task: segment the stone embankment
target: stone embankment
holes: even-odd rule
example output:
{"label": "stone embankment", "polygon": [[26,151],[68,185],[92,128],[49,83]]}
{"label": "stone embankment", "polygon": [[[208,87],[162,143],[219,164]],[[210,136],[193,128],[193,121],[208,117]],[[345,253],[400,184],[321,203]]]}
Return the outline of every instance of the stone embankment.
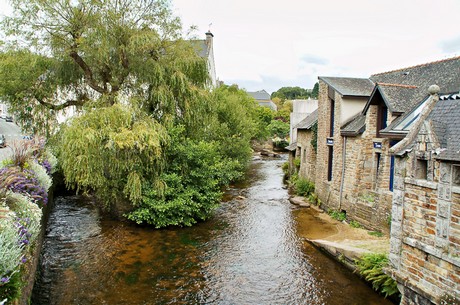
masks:
{"label": "stone embankment", "polygon": [[[348,223],[338,221],[332,218],[317,206],[311,205],[302,197],[297,196],[289,198],[291,203],[305,208],[297,212],[299,234],[309,242],[318,248],[324,251],[349,268],[355,271],[355,266],[354,262],[365,254],[372,253],[389,253],[389,236],[383,236],[381,237],[370,235],[370,231],[360,228],[353,228]],[[320,222],[320,227],[316,224]]]}

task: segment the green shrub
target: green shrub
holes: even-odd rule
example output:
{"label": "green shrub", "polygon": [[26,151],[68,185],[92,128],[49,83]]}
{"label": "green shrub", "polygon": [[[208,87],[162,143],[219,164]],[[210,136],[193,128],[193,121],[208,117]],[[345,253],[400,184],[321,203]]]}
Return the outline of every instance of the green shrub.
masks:
{"label": "green shrub", "polygon": [[354,228],[362,228],[362,225],[358,222],[354,220],[353,219],[350,223],[350,226]]}
{"label": "green shrub", "polygon": [[383,237],[384,234],[382,232],[378,231],[372,231],[368,232],[369,235],[379,237]]}
{"label": "green shrub", "polygon": [[283,162],[282,169],[285,176],[289,176],[289,162],[285,162],[284,164]]}
{"label": "green shrub", "polygon": [[359,274],[372,284],[373,288],[381,293],[386,297],[395,295],[400,293],[397,288],[397,283],[388,275],[383,272],[383,270],[388,264],[388,259],[386,254],[372,253],[374,254],[367,254],[363,255],[360,259],[355,262]]}
{"label": "green shrub", "polygon": [[295,184],[295,191],[297,195],[306,197],[310,195],[310,194],[314,192],[315,186],[312,182],[307,179],[302,178],[298,178]]}
{"label": "green shrub", "polygon": [[345,212],[341,212],[336,210],[329,210],[328,213],[332,218],[339,221],[343,221],[346,220],[346,214]]}
{"label": "green shrub", "polygon": [[293,162],[294,165],[297,170],[300,168],[301,162],[300,158],[295,158]]}
{"label": "green shrub", "polygon": [[320,200],[316,194],[314,193],[310,193],[312,194],[308,195],[308,200],[309,202],[318,206],[319,206],[321,201]]}

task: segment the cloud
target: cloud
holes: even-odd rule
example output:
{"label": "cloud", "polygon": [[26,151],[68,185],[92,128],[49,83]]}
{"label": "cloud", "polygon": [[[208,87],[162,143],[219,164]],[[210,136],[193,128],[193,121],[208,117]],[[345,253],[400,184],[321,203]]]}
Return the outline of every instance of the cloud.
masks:
{"label": "cloud", "polygon": [[325,58],[323,58],[319,56],[311,54],[308,54],[304,55],[299,59],[303,62],[308,64],[327,65],[329,62],[330,61]]}
{"label": "cloud", "polygon": [[460,36],[450,40],[446,40],[441,42],[441,49],[443,52],[450,53],[460,53]]}

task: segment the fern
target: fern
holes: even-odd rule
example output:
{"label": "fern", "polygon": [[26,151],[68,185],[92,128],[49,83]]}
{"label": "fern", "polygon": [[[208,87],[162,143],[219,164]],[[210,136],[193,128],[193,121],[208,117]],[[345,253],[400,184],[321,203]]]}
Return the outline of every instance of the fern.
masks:
{"label": "fern", "polygon": [[396,282],[389,276],[382,271],[388,264],[388,259],[386,254],[379,254],[374,253],[372,254],[363,255],[361,259],[357,260],[356,263],[357,270],[364,278],[366,280],[370,282],[375,290],[380,292],[386,297],[394,295],[399,294]]}

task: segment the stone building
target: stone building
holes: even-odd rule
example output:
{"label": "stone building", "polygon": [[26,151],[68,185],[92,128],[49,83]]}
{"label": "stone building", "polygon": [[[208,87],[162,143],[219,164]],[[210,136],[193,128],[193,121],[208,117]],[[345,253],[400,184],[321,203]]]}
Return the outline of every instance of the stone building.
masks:
{"label": "stone building", "polygon": [[[350,167],[356,166],[356,162],[351,161],[358,156],[358,152],[360,148],[359,143],[354,140],[349,141],[341,135],[341,129],[350,125],[350,123],[355,121],[356,117],[363,109],[374,87],[374,83],[368,79],[328,77],[319,77],[318,117],[317,134],[317,158],[315,174],[315,191],[321,201],[326,209],[345,210],[343,204],[345,181],[350,182],[355,181],[356,169]],[[349,168],[345,167],[348,159]]]}
{"label": "stone building", "polygon": [[395,156],[395,171],[392,210],[390,265],[389,272],[398,283],[398,287],[402,294],[401,305],[460,304],[460,100],[459,87],[452,95],[442,91],[438,96],[439,86],[430,86],[431,95],[418,107],[405,116],[412,124],[408,135],[390,150]]}
{"label": "stone building", "polygon": [[275,103],[271,100],[270,94],[264,90],[258,90],[260,91],[250,92],[246,92],[251,96],[252,96],[261,107],[267,107],[275,111],[277,111],[277,107]]}
{"label": "stone building", "polygon": [[318,113],[317,109],[310,114],[296,125],[293,128],[298,137],[298,141],[294,142],[285,148],[290,151],[289,160],[291,169],[294,168],[293,160],[297,157],[300,161],[300,165],[298,173],[300,177],[305,178],[313,182],[315,178],[316,158],[316,147],[311,143],[314,139],[316,142],[316,136],[318,117]]}
{"label": "stone building", "polygon": [[393,194],[394,168],[394,157],[389,154],[390,148],[401,140],[407,133],[408,129],[400,128],[406,114],[426,100],[426,88],[432,83],[443,83],[443,92],[449,92],[455,88],[460,88],[460,80],[454,71],[460,71],[460,57],[439,61],[373,75],[367,79],[319,77],[320,88],[319,95],[318,149],[316,169],[316,191],[325,208],[344,211],[349,219],[356,220],[368,228],[388,232]]}

